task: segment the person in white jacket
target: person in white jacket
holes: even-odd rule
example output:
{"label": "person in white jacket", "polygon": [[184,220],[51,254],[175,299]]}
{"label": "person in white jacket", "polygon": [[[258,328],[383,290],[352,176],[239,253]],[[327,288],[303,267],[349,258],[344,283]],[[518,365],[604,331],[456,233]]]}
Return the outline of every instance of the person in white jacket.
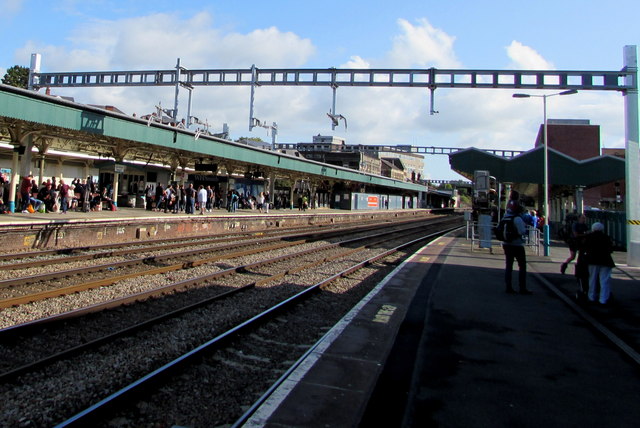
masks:
{"label": "person in white jacket", "polygon": [[203,185],[200,185],[198,189],[197,198],[197,202],[199,206],[201,216],[202,215],[204,215],[206,208],[206,204],[208,196],[207,195],[207,191],[204,187]]}

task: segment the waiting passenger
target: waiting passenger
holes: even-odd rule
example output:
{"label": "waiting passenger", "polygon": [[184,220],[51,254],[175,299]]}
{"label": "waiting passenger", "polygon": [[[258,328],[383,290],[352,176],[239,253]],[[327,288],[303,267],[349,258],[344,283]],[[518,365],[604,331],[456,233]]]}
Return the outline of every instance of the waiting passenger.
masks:
{"label": "waiting passenger", "polygon": [[193,187],[193,183],[189,183],[186,189],[185,190],[185,195],[186,199],[185,212],[187,214],[194,214],[195,212],[195,207],[196,191]]}
{"label": "waiting passenger", "polygon": [[151,185],[147,185],[145,191],[145,209],[149,211],[153,210],[153,204],[155,192],[152,186]]}
{"label": "waiting passenger", "polygon": [[28,212],[27,207],[30,203],[32,183],[33,176],[30,174],[27,176],[23,177],[21,183],[20,188],[21,206],[21,210],[23,213]]}
{"label": "waiting passenger", "polygon": [[[37,199],[43,202],[47,212],[54,212],[54,205],[55,201],[51,183],[50,181],[43,184],[37,195]],[[40,209],[35,208],[37,212]]]}
{"label": "waiting passenger", "polygon": [[518,237],[502,244],[505,256],[505,287],[506,293],[511,294],[515,292],[512,285],[512,281],[513,265],[514,259],[517,261],[519,270],[518,280],[519,290],[520,294],[531,294],[526,285],[526,255],[524,245],[524,241],[522,237],[526,232],[525,224],[521,216],[523,210],[517,200],[510,200],[507,205],[507,209],[503,220],[511,221],[516,230]]}
{"label": "waiting passenger", "polygon": [[[588,297],[589,301],[593,302],[597,299],[600,304],[604,305],[608,302],[610,295],[610,282],[612,269],[616,266],[611,255],[613,251],[613,246],[610,238],[604,231],[604,225],[599,222],[595,222],[591,228],[592,232],[588,234],[584,237],[585,242],[584,246],[586,259],[589,271],[589,286]],[[599,280],[600,286],[600,290],[597,294],[596,285]]]}
{"label": "waiting passenger", "polygon": [[60,204],[61,212],[62,214],[66,214],[68,209],[69,203],[70,186],[66,184],[62,178],[59,185]]}
{"label": "waiting passenger", "polygon": [[156,186],[155,193],[155,206],[154,211],[158,211],[162,209],[162,206],[164,202],[164,189],[161,183],[159,181]]}
{"label": "waiting passenger", "polygon": [[197,201],[201,216],[202,215],[206,214],[205,213],[207,201],[207,191],[202,184],[198,188],[197,197]]}

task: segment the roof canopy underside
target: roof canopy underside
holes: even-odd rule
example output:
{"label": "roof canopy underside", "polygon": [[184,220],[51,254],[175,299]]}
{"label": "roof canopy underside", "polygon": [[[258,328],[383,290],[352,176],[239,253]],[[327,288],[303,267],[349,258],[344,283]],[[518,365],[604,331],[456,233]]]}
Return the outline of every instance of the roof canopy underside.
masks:
{"label": "roof canopy underside", "polygon": [[[453,170],[472,180],[476,170],[486,170],[500,182],[523,183],[544,183],[544,146],[539,146],[534,149],[509,159],[500,157],[474,148],[466,149],[449,155],[450,166]],[[566,155],[549,147],[548,153],[549,179],[549,185],[565,185],[591,187],[625,178],[625,159],[607,155],[580,161]]]}
{"label": "roof canopy underside", "polygon": [[193,167],[196,162],[206,162],[218,163],[229,172],[244,172],[251,168],[272,171],[279,177],[356,182],[392,188],[399,190],[424,191],[424,186],[325,164],[268,150],[260,149],[215,137],[200,135],[197,139],[194,132],[107,111],[0,84],[0,139],[9,140],[9,135],[4,133],[14,130],[14,134],[31,135],[49,142],[48,148],[62,151],[87,153],[103,157],[111,157],[119,161],[143,161],[147,163],[156,163],[174,167]]}

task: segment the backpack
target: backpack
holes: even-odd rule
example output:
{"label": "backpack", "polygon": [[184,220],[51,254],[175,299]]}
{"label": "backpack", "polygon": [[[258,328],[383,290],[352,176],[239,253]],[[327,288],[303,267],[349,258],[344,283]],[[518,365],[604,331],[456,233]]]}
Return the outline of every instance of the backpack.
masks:
{"label": "backpack", "polygon": [[496,237],[499,241],[506,242],[511,242],[516,239],[521,237],[515,225],[513,216],[507,216],[502,218],[494,230]]}

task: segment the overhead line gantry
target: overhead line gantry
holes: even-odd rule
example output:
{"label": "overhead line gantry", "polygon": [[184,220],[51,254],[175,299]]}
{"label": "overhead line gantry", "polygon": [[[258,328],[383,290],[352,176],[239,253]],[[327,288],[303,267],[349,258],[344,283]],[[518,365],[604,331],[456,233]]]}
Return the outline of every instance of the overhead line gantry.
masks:
{"label": "overhead line gantry", "polygon": [[[177,96],[180,86],[192,87],[201,86],[251,86],[252,92],[259,86],[330,86],[334,92],[334,104],[330,114],[336,116],[335,105],[335,90],[339,87],[367,87],[424,88],[429,89],[431,97],[430,114],[437,113],[434,108],[434,93],[437,88],[480,88],[534,90],[578,90],[619,91],[624,95],[625,123],[625,141],[627,168],[626,179],[627,210],[628,264],[640,267],[640,205],[636,199],[639,192],[638,164],[640,156],[638,152],[639,136],[637,62],[637,47],[633,45],[624,46],[623,55],[624,67],[619,71],[502,70],[457,70],[432,68],[424,69],[261,69],[254,66],[246,69],[211,69],[189,70],[180,66],[179,60],[174,70],[40,73],[39,58],[32,57],[28,87],[35,89],[46,87],[176,86],[176,96],[174,114],[177,120]],[[251,129],[254,122],[252,113],[249,121]]]}

